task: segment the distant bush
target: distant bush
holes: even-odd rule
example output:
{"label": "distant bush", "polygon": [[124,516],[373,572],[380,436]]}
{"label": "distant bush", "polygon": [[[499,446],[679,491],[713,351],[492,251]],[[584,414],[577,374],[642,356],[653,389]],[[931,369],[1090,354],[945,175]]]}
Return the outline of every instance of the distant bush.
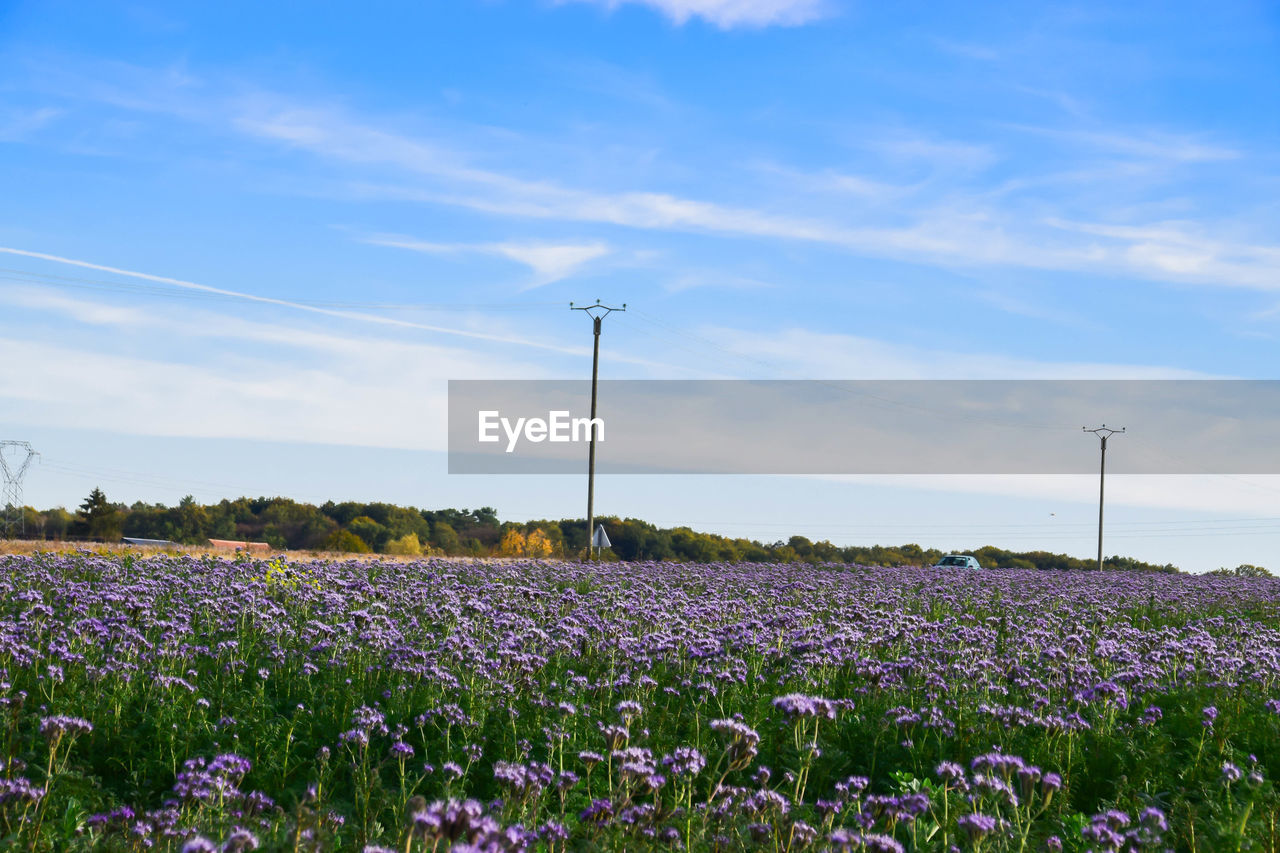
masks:
{"label": "distant bush", "polygon": [[333,532],[324,543],[324,550],[346,553],[371,553],[371,548],[358,536],[346,530],[338,529]]}
{"label": "distant bush", "polygon": [[393,555],[412,556],[421,556],[423,552],[423,548],[416,533],[409,533],[399,538],[392,540],[387,544],[386,552]]}
{"label": "distant bush", "polygon": [[1255,578],[1273,577],[1272,573],[1264,567],[1248,564],[1242,564],[1233,569],[1224,567],[1211,571],[1207,574],[1216,575]]}

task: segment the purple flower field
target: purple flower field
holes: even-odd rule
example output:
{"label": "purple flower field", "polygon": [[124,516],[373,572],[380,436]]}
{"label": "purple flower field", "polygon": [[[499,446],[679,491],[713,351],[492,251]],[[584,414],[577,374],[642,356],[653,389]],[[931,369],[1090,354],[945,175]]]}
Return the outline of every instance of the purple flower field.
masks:
{"label": "purple flower field", "polygon": [[885,569],[854,566],[405,562],[106,557],[82,553],[0,557],[0,697],[5,719],[0,757],[0,846],[39,850],[871,850],[1278,850],[1280,802],[1271,781],[1280,765],[1280,581],[1170,575]]}

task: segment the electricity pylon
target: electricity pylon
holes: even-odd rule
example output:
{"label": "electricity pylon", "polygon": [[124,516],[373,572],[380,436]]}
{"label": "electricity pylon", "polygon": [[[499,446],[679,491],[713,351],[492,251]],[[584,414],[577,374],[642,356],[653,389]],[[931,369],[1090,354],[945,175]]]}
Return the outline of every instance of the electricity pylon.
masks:
{"label": "electricity pylon", "polygon": [[3,496],[4,505],[0,509],[3,514],[0,531],[4,538],[12,538],[15,528],[20,535],[25,534],[25,516],[22,495],[22,484],[23,478],[33,459],[38,455],[27,441],[3,440],[0,443],[0,473],[4,477]]}

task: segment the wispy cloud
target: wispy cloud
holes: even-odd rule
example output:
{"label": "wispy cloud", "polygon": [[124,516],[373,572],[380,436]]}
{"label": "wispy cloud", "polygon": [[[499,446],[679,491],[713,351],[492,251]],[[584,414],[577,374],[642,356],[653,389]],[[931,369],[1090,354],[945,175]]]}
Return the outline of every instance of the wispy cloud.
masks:
{"label": "wispy cloud", "polygon": [[751,332],[721,327],[705,327],[699,335],[727,351],[770,370],[778,378],[833,379],[1143,379],[1208,378],[1208,374],[1150,365],[1042,361],[981,352],[965,353],[950,347],[943,350],[912,346],[872,338],[793,327],[771,333]]}
{"label": "wispy cloud", "polygon": [[683,25],[692,18],[700,18],[722,29],[741,27],[756,28],[772,26],[796,26],[806,24],[831,14],[830,3],[825,0],[560,0],[560,2],[587,2],[603,6],[611,10],[627,3],[648,6],[662,13],[678,25]]}
{"label": "wispy cloud", "polygon": [[762,162],[752,165],[756,172],[783,181],[789,188],[818,193],[837,193],[872,201],[896,199],[910,194],[920,188],[920,184],[896,184],[866,175],[830,168],[817,171],[807,171],[774,162]]}
{"label": "wispy cloud", "polygon": [[[654,189],[582,188],[557,175],[510,166],[479,166],[478,159],[433,139],[406,133],[346,110],[301,104],[279,96],[262,93],[214,102],[202,111],[221,111],[220,124],[256,141],[282,145],[316,156],[346,172],[328,176],[329,183],[362,200],[389,199],[461,208],[497,216],[821,244],[867,256],[931,265],[981,266],[1126,275],[1151,281],[1280,290],[1280,246],[1239,240],[1209,219],[1185,222],[1180,241],[1152,240],[1143,231],[1153,226],[1152,202],[1170,202],[1168,193],[1155,198],[1144,180],[1157,180],[1165,173],[1216,165],[1245,156],[1233,148],[1193,136],[1149,131],[1059,129],[1016,126],[1019,131],[1096,152],[1094,159],[1075,158],[1048,175],[1019,164],[993,143],[956,140],[907,129],[866,132],[854,145],[875,160],[879,170],[809,168],[808,174],[835,191],[877,202],[904,191],[909,201],[891,206],[869,204],[836,210],[810,186],[810,197],[759,193],[770,201],[751,205],[750,190],[734,193],[735,204]],[[534,285],[572,274],[600,258],[604,243],[538,242],[504,239],[476,245],[533,269]],[[1135,198],[1126,207],[1117,206],[1115,186],[1129,178]],[[1111,229],[1105,232],[1061,225],[1067,221]],[[185,118],[203,110],[188,109],[178,115]],[[1001,179],[993,189],[988,174]]]}
{"label": "wispy cloud", "polygon": [[975,298],[1006,313],[1038,320],[1044,320],[1055,324],[1080,328],[1096,328],[1097,324],[1086,320],[1074,312],[1036,304],[1028,300],[1004,291],[992,288],[985,288],[974,293]]}
{"label": "wispy cloud", "polygon": [[1067,145],[1092,148],[1112,154],[1135,158],[1141,161],[1168,163],[1203,163],[1239,159],[1242,153],[1232,148],[1210,143],[1191,135],[1154,131],[1132,133],[1008,124],[1010,129],[1052,138]]}
{"label": "wispy cloud", "polygon": [[309,313],[364,323],[425,331],[491,342],[529,347],[563,353],[578,353],[577,349],[520,337],[512,337],[418,322],[355,311],[328,308],[205,285],[193,282],[43,253],[10,247],[0,247],[0,253],[30,258],[105,272],[126,277],[253,302],[278,306]]}
{"label": "wispy cloud", "polygon": [[[334,370],[292,367],[269,361],[202,366],[129,356],[49,342],[0,337],[0,357],[31,365],[33,369],[0,377],[0,396],[6,400],[6,416],[16,421],[47,426],[82,428],[85,411],[92,411],[96,423],[109,424],[112,431],[132,434],[256,439],[424,449],[444,448],[444,426],[437,415],[446,406],[443,383],[431,383],[411,369],[385,374],[386,381],[368,381],[379,374],[351,375]],[[103,383],[100,376],[128,377],[128,381]],[[83,370],[91,362],[95,371]]]}
{"label": "wispy cloud", "polygon": [[695,270],[681,273],[664,281],[662,286],[666,291],[674,293],[703,288],[737,290],[752,290],[769,289],[777,286],[764,280],[715,270]]}
{"label": "wispy cloud", "polygon": [[[47,288],[13,287],[0,289],[0,305],[60,317],[78,332],[58,341],[23,337],[17,332],[0,333],[0,357],[22,360],[30,369],[0,379],[0,398],[6,399],[6,417],[42,426],[81,427],[85,410],[114,431],[128,434],[232,438],[438,450],[445,449],[445,428],[440,415],[446,405],[446,380],[473,378],[536,378],[549,376],[549,369],[456,339],[447,344],[396,340],[377,334],[344,334],[322,326],[254,321],[216,311],[150,307],[144,310],[70,296]],[[137,341],[136,353],[121,354],[120,334]],[[86,327],[107,327],[104,339],[83,333]],[[128,377],[117,382],[102,382],[101,376]],[[220,354],[209,359],[210,347]]]}
{"label": "wispy cloud", "polygon": [[9,142],[23,141],[34,133],[47,126],[64,113],[62,109],[51,107],[43,107],[36,109],[11,111],[0,116],[0,141]]}
{"label": "wispy cloud", "polygon": [[890,162],[921,164],[933,170],[953,175],[963,172],[981,172],[1000,160],[997,151],[989,144],[941,138],[905,129],[898,129],[874,134],[861,141],[862,146],[877,153]]}
{"label": "wispy cloud", "polygon": [[1111,242],[1096,245],[1095,251],[1113,265],[1146,276],[1163,274],[1168,279],[1223,283],[1265,290],[1280,290],[1280,246],[1214,237],[1200,233],[1192,222],[1166,222],[1135,226],[1071,221],[1052,219],[1046,223],[1054,227],[1104,238]]}
{"label": "wispy cloud", "polygon": [[460,243],[448,244],[425,241],[398,235],[372,235],[361,238],[361,242],[379,246],[398,248],[430,254],[447,254],[476,253],[500,256],[528,267],[535,275],[525,289],[541,286],[570,277],[592,261],[607,256],[611,250],[607,244],[600,242],[581,244],[521,243]]}

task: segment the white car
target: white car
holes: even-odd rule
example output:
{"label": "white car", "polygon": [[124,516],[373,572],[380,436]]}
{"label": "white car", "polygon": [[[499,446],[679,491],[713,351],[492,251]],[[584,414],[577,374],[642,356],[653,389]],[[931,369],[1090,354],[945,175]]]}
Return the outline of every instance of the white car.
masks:
{"label": "white car", "polygon": [[979,562],[975,557],[966,555],[945,555],[934,566],[934,568],[958,568],[981,569]]}

